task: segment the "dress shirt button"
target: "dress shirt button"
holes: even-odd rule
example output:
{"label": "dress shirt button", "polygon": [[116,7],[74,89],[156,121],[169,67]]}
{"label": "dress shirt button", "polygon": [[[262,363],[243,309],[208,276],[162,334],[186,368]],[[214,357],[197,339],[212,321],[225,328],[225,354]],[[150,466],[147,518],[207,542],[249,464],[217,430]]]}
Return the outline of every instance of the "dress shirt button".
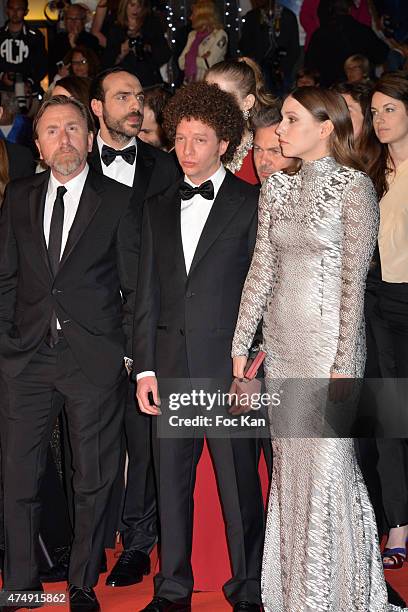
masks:
{"label": "dress shirt button", "polygon": [[63,293],[61,292],[63,291],[56,289],[58,288],[53,288],[52,291],[52,295],[55,295]]}
{"label": "dress shirt button", "polygon": [[187,291],[186,298],[188,298],[188,299],[194,296],[196,294],[193,292],[189,291],[188,293]]}

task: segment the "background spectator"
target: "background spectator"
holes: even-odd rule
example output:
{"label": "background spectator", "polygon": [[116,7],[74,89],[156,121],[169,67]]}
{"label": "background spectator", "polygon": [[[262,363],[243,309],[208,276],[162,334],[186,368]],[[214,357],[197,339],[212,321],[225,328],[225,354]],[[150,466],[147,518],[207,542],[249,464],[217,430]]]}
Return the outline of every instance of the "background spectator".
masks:
{"label": "background spectator", "polygon": [[[64,14],[65,32],[58,33],[50,44],[49,51],[49,79],[53,79],[58,70],[57,62],[62,62],[69,51],[77,46],[86,47],[92,49],[95,53],[99,54],[99,43],[97,38],[85,30],[85,26],[87,17],[87,11],[83,6],[76,4],[66,6]],[[60,76],[66,76],[66,72],[62,68]]]}
{"label": "background spectator", "polygon": [[[300,22],[306,33],[305,50],[307,50],[313,34],[317,30],[321,24],[321,19],[323,15],[328,13],[332,0],[304,0],[300,12]],[[372,18],[368,4],[368,0],[354,0],[350,9],[350,14],[359,22],[370,27],[372,22]]]}
{"label": "background spectator", "polygon": [[344,67],[344,62],[350,55],[359,54],[365,55],[374,66],[386,62],[389,49],[387,45],[377,37],[371,28],[356,21],[350,14],[353,4],[352,0],[332,0],[327,18],[313,35],[306,56],[306,66],[316,68],[321,74],[321,86],[329,86],[337,82],[345,80]]}
{"label": "background spectator", "polygon": [[107,36],[111,27],[115,23],[119,1],[117,0],[100,0],[97,5],[92,24],[91,33],[98,38],[99,43],[101,47],[105,48],[107,43]]}
{"label": "background spectator", "polygon": [[215,4],[212,0],[200,0],[192,5],[192,11],[191,20],[193,29],[189,33],[186,45],[180,56],[178,61],[180,69],[184,71],[184,79],[186,83],[203,80],[206,72],[211,66],[225,59],[227,48],[228,38],[226,33],[223,29]]}
{"label": "background spectator", "polygon": [[97,75],[100,70],[100,61],[94,50],[81,46],[77,46],[69,51],[68,53],[64,58],[64,64],[68,69],[70,74],[77,77],[84,77],[92,79]]}
{"label": "background spectator", "polygon": [[155,87],[145,91],[143,121],[138,137],[145,142],[163,150],[168,150],[170,144],[164,131],[162,126],[163,120],[163,111],[167,103],[171,97],[170,93],[161,87]]}
{"label": "background spectator", "polygon": [[348,82],[336,85],[333,89],[342,95],[348,107],[352,121],[354,138],[354,144],[360,158],[366,165],[368,162],[368,155],[372,149],[371,145],[372,139],[371,120],[370,116],[371,112],[371,86],[369,83],[357,82],[352,83]]}
{"label": "background spectator", "polygon": [[6,11],[8,20],[5,26],[0,29],[0,88],[4,90],[13,91],[15,87],[16,75],[20,75],[24,79],[31,78],[33,85],[33,93],[36,94],[41,91],[40,82],[45,76],[47,72],[47,56],[44,37],[39,30],[28,26],[24,19],[28,12],[28,0],[7,0]]}
{"label": "background spectator", "polygon": [[271,174],[285,169],[289,170],[296,160],[293,158],[284,157],[281,148],[276,130],[281,120],[280,108],[278,104],[262,107],[258,112],[253,115],[251,119],[254,130],[254,143],[253,150],[254,162],[259,180],[263,183]]}
{"label": "background spectator", "polygon": [[344,72],[346,76],[347,81],[351,83],[356,82],[368,81],[370,77],[370,63],[367,57],[360,54],[354,54],[346,59],[344,66]]}
{"label": "background spectator", "polygon": [[170,59],[171,52],[164,36],[162,25],[159,17],[151,11],[148,0],[121,0],[118,10],[117,22],[112,27],[109,33],[107,45],[104,55],[103,62],[106,67],[111,67],[118,64],[125,70],[135,75],[144,87],[156,85],[162,82],[160,67]]}
{"label": "background spectator", "polygon": [[16,99],[13,92],[1,92],[1,105],[2,111],[0,117],[0,138],[12,143],[19,144],[28,147],[35,152],[36,150],[33,140],[32,131],[32,121],[25,115],[19,113]]}
{"label": "background spectator", "polygon": [[299,56],[299,37],[297,19],[293,12],[282,6],[274,0],[251,0],[254,8],[247,13],[243,27],[240,43],[240,52],[254,60],[261,66],[266,84],[268,89],[279,95],[290,89],[292,82],[292,77],[293,68]]}
{"label": "background spectator", "polygon": [[50,92],[47,92],[47,96],[56,95],[62,95],[71,96],[81,101],[85,106],[89,107],[90,99],[90,94],[91,80],[83,77],[71,76],[67,76],[58,81]]}
{"label": "background spectator", "polygon": [[320,76],[317,70],[310,69],[303,67],[297,72],[296,77],[296,87],[307,86],[318,86],[320,83]]}
{"label": "background spectator", "polygon": [[250,59],[244,57],[239,60],[231,60],[217,63],[208,71],[205,79],[208,83],[217,85],[221,89],[234,95],[246,122],[245,128],[240,145],[235,152],[233,160],[225,166],[238,177],[252,184],[257,184],[258,180],[253,161],[253,134],[251,120],[251,115],[259,111],[262,106],[276,104],[276,98],[266,91],[261,71],[258,65]]}

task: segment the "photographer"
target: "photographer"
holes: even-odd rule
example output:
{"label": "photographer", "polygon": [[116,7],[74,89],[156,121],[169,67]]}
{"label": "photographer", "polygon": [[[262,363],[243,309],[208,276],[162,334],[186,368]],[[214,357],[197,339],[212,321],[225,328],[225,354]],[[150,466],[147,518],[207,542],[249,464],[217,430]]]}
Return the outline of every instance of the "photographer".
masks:
{"label": "photographer", "polygon": [[44,37],[39,30],[28,26],[24,20],[28,12],[28,0],[7,0],[6,11],[8,20],[5,26],[0,29],[0,89],[4,91],[14,91],[16,80],[22,82],[28,79],[32,80],[32,92],[35,96],[41,91],[40,82],[46,74],[47,60]]}
{"label": "photographer", "polygon": [[293,68],[300,54],[298,25],[295,14],[287,8],[281,6],[278,0],[252,0],[253,9],[246,14],[239,47],[242,54],[255,60],[262,68],[267,88],[279,95],[289,91],[292,85]]}
{"label": "photographer", "polygon": [[161,83],[160,67],[170,59],[171,51],[165,39],[162,26],[159,17],[151,12],[149,0],[121,0],[119,5],[116,23],[112,27],[107,38],[107,44],[103,59],[104,66],[108,68],[118,64],[125,70],[135,75],[144,87],[148,87]]}

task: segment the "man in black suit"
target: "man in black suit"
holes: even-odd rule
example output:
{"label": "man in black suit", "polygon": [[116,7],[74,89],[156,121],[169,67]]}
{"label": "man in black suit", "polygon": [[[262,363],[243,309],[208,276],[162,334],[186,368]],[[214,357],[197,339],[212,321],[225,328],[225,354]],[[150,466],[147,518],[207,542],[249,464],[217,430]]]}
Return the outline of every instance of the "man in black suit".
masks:
{"label": "man in black suit", "polygon": [[[90,165],[99,172],[132,188],[132,198],[138,211],[141,225],[144,198],[157,194],[179,179],[180,173],[172,156],[145,143],[137,137],[142,124],[144,95],[140,82],[136,77],[120,68],[112,68],[101,73],[94,80],[91,97],[91,107],[99,121],[100,127],[89,160]],[[111,531],[114,535],[117,529],[118,509],[121,509],[121,530],[124,550],[106,580],[106,584],[112,586],[125,586],[137,583],[150,571],[149,554],[157,541],[157,508],[151,445],[151,418],[139,412],[135,399],[135,388],[133,382],[129,387],[125,416],[125,428],[126,448],[129,460],[127,474],[126,492],[122,510],[120,499],[124,486],[124,452],[119,481],[123,484],[112,498],[110,518]]]}
{"label": "man in black suit", "polygon": [[[180,181],[146,203],[144,214],[137,304],[135,310],[134,339],[134,375],[137,380],[137,396],[142,412],[153,415],[160,415],[158,382],[174,390],[205,384],[200,379],[213,379],[209,384],[213,391],[220,378],[225,380],[223,391],[228,391],[232,376],[231,344],[239,308],[241,292],[250,263],[256,237],[258,189],[241,181],[225,169],[221,162],[231,160],[244,130],[243,117],[233,97],[216,86],[197,82],[179,90],[165,109],[165,128],[175,147],[179,162],[185,174],[185,182]],[[233,577],[224,585],[224,591],[235,612],[258,612],[260,608],[260,577],[263,537],[263,505],[257,469],[258,444],[255,438],[235,438],[227,432],[223,439],[214,437],[207,431],[207,439],[214,463],[225,519]],[[160,572],[155,578],[155,596],[144,612],[190,611],[193,582],[191,562],[193,507],[193,495],[196,469],[203,447],[203,439],[192,432],[186,437],[157,436],[154,442],[157,474],[161,533]]]}
{"label": "man in black suit", "polygon": [[0,372],[7,390],[8,400],[5,408],[4,503],[5,540],[4,588],[9,591],[41,590],[36,552],[40,512],[38,493],[45,466],[49,437],[61,405],[60,398],[64,401],[72,452],[74,476],[75,524],[69,571],[70,612],[93,612],[100,609],[93,588],[98,579],[104,543],[106,507],[118,469],[120,439],[127,388],[126,358],[130,355],[139,250],[136,235],[137,217],[129,189],[94,172],[87,164],[87,154],[93,144],[93,122],[88,110],[79,101],[56,95],[43,104],[34,123],[37,146],[50,171],[12,183],[7,190],[0,223]]}

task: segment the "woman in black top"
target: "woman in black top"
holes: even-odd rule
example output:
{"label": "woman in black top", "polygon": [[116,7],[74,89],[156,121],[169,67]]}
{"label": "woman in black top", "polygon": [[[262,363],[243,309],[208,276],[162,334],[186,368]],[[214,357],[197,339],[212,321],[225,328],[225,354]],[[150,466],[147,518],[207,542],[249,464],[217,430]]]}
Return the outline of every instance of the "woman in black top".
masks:
{"label": "woman in black top", "polygon": [[163,29],[159,17],[151,12],[149,0],[121,0],[118,10],[117,20],[110,30],[107,41],[103,64],[108,68],[118,64],[125,70],[135,75],[140,81],[143,87],[152,86],[162,82],[159,68],[170,59],[171,52],[164,36]]}

